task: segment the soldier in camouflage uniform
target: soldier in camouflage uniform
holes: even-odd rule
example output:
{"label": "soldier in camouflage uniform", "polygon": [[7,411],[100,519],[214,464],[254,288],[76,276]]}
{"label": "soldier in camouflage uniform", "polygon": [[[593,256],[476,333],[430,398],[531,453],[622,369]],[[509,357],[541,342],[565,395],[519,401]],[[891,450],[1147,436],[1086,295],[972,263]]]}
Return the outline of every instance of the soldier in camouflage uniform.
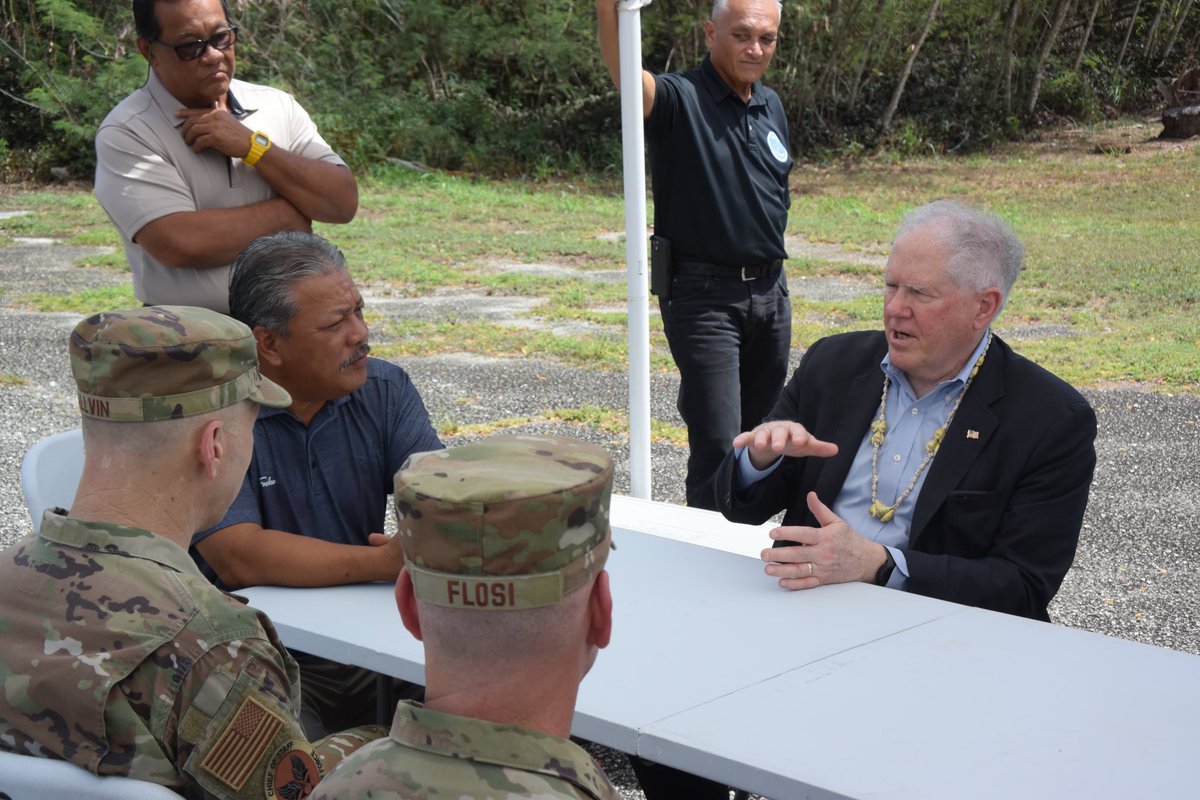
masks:
{"label": "soldier in camouflage uniform", "polygon": [[302,798],[339,759],[384,730],[359,729],[311,745],[300,730],[298,672],[267,618],[211,585],[185,550],[193,533],[218,521],[241,484],[252,451],[252,428],[259,405],[285,407],[291,399],[283,389],[259,375],[254,336],[245,325],[209,310],[181,307],[150,307],[100,313],[78,323],[69,340],[70,357],[83,419],[84,469],[70,514],[58,508],[45,513],[38,533],[22,538],[0,557],[0,748],[23,754],[68,760],[98,775],[124,775],[165,785],[190,798]]}
{"label": "soldier in camouflage uniform", "polygon": [[498,437],[475,444],[411,456],[395,477],[395,499],[406,564],[395,589],[403,624],[426,646],[426,703],[400,702],[389,737],[362,747],[317,788],[313,800],[444,797],[459,800],[512,797],[606,800],[619,797],[599,766],[568,737],[579,683],[610,636],[612,603],[604,566],[611,540],[608,511],[613,465],[602,449],[576,440],[550,437]]}

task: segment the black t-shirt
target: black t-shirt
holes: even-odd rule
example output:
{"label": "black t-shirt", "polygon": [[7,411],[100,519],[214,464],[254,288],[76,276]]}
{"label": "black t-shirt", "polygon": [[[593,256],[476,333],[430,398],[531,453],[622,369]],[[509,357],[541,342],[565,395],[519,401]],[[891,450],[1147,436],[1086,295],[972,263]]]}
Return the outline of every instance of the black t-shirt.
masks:
{"label": "black t-shirt", "polygon": [[784,235],[790,201],[787,179],[792,166],[786,118],[778,94],[756,81],[749,103],[745,103],[725,84],[707,56],[699,67],[688,72],[655,76],[656,96],[646,127],[652,179],[655,233],[671,241],[673,260],[704,262],[738,268],[786,258]]}

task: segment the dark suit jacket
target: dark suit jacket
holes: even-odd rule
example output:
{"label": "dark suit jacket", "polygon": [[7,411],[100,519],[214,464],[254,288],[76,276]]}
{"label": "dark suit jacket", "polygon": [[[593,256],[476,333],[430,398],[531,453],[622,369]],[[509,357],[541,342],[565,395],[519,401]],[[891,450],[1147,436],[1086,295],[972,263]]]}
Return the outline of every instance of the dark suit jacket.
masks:
{"label": "dark suit jacket", "polygon": [[[1096,417],[1086,400],[1068,384],[1011,350],[998,336],[994,338],[983,366],[961,404],[931,465],[917,500],[905,555],[909,570],[908,590],[919,594],[1048,621],[1047,609],[1074,557],[1095,463]],[[830,336],[811,345],[769,417],[799,421],[816,437],[836,443],[840,450],[834,458],[787,458],[772,475],[740,492],[735,491],[736,452],[727,457],[712,480],[718,509],[730,520],[758,524],[785,508],[784,525],[817,526],[804,497],[813,489],[824,503],[832,507],[872,419],[877,413],[883,377],[879,365],[887,349],[882,332]]]}

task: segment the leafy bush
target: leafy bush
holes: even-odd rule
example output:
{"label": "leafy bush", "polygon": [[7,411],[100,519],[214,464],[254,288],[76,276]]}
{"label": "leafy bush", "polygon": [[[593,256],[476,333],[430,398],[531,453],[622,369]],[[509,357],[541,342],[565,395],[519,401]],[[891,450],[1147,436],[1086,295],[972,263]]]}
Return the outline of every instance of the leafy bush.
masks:
{"label": "leafy bush", "polygon": [[[243,33],[238,42],[239,77],[289,90],[311,112],[332,145],[357,168],[399,157],[437,167],[503,174],[539,174],[616,168],[620,163],[619,104],[597,52],[592,4],[578,0],[228,0]],[[1016,137],[1047,113],[1095,119],[1102,105],[1133,112],[1157,103],[1152,80],[1200,58],[1200,3],[1131,3],[1121,0],[1073,3],[1061,28],[1051,25],[1064,0],[960,0],[943,3],[920,49],[915,44],[928,22],[930,2],[785,0],[779,45],[767,81],[780,95],[789,114],[794,149],[811,154],[884,147],[896,153],[963,151],[986,146],[998,136]],[[26,170],[66,165],[79,177],[92,174],[94,130],[108,110],[144,79],[146,64],[136,52],[129,3],[105,0],[0,0],[0,130]],[[642,12],[644,64],[654,72],[694,67],[706,52],[702,24],[712,0],[658,0]],[[900,87],[895,122],[887,132],[880,123]],[[911,54],[912,74],[901,87],[900,79]]]}
{"label": "leafy bush", "polygon": [[1041,103],[1049,112],[1071,118],[1078,122],[1091,122],[1102,117],[1099,99],[1096,93],[1079,72],[1073,71],[1065,71],[1047,81],[1041,93]]}

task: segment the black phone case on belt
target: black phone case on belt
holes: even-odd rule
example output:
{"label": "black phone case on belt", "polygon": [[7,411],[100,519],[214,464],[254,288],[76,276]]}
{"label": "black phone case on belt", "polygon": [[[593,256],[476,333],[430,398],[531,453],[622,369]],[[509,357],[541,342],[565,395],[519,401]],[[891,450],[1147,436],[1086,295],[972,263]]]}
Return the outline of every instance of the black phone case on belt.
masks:
{"label": "black phone case on belt", "polygon": [[658,235],[651,235],[650,242],[651,292],[661,300],[669,300],[671,291],[672,276],[671,271],[671,250],[670,241]]}

